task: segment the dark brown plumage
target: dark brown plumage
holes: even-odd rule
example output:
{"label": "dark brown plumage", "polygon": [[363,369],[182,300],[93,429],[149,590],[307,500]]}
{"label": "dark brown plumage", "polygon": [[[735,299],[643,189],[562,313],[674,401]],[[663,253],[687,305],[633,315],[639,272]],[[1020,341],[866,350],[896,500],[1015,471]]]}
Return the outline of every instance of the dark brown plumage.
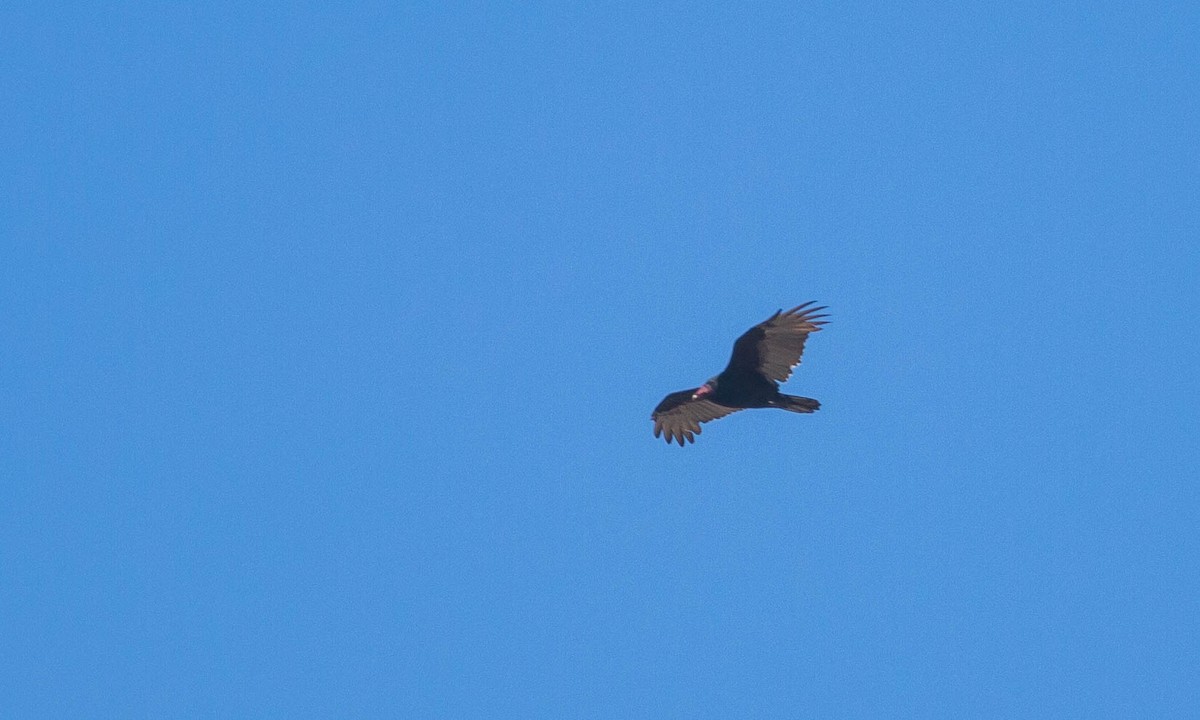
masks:
{"label": "dark brown plumage", "polygon": [[682,446],[701,432],[701,424],[747,408],[773,407],[800,413],[813,413],[821,406],[817,399],[781,394],[777,384],[787,380],[800,361],[808,335],[821,329],[828,314],[818,314],[825,306],[812,307],[814,300],[786,311],[780,310],[742,335],[735,343],[731,360],[723,371],[700,387],[671,393],[662,400],[652,413],[655,437],[663,436],[668,444],[673,441]]}

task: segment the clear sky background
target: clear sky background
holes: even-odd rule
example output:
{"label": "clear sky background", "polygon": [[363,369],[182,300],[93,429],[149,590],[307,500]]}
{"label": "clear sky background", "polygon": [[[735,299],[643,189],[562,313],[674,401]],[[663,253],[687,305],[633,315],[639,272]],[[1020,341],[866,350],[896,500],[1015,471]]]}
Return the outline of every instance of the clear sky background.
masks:
{"label": "clear sky background", "polygon": [[[1200,5],[1179,3],[834,3],[7,3],[0,12],[0,422],[0,711],[5,717],[820,718],[891,717],[1188,717],[1200,706],[1200,339]],[[823,401],[815,416],[747,411],[708,425],[694,447],[654,440],[648,413],[666,392],[695,386],[724,367],[735,337],[776,310],[813,299],[834,313],[786,389]]]}

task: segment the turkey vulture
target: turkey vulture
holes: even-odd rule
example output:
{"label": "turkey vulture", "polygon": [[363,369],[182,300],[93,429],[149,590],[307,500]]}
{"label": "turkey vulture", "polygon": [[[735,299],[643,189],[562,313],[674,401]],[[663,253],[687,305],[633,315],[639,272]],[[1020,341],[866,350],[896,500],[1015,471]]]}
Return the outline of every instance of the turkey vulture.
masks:
{"label": "turkey vulture", "polygon": [[825,306],[812,307],[814,300],[786,311],[780,310],[742,335],[735,343],[730,362],[722,372],[699,387],[668,394],[652,412],[655,437],[663,436],[669,445],[673,440],[682,446],[701,433],[701,424],[743,409],[773,407],[800,413],[813,413],[821,406],[816,399],[782,394],[777,385],[790,377],[793,368],[799,364],[808,335],[821,329],[828,314],[818,314]]}

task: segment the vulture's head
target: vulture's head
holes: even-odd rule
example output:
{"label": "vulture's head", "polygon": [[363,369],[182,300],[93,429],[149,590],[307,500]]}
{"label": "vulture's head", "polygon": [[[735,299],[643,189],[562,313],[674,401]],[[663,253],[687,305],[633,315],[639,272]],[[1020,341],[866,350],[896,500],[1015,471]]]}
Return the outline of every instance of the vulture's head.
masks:
{"label": "vulture's head", "polygon": [[692,396],[692,400],[702,398],[716,391],[718,382],[717,377],[713,377],[695,391]]}

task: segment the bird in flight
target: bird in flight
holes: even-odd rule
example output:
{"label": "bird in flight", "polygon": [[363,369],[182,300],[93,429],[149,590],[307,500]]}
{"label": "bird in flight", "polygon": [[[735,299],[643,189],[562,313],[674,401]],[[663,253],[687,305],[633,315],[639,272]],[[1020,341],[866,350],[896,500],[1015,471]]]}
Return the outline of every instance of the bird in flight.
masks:
{"label": "bird in flight", "polygon": [[787,380],[800,361],[808,335],[821,329],[828,314],[818,314],[825,306],[812,307],[814,300],[786,311],[781,310],[746,332],[735,342],[731,359],[723,371],[699,387],[668,394],[653,411],[654,435],[679,444],[692,443],[701,431],[700,425],[743,409],[772,407],[800,413],[814,413],[821,405],[816,399],[779,393],[779,383]]}

